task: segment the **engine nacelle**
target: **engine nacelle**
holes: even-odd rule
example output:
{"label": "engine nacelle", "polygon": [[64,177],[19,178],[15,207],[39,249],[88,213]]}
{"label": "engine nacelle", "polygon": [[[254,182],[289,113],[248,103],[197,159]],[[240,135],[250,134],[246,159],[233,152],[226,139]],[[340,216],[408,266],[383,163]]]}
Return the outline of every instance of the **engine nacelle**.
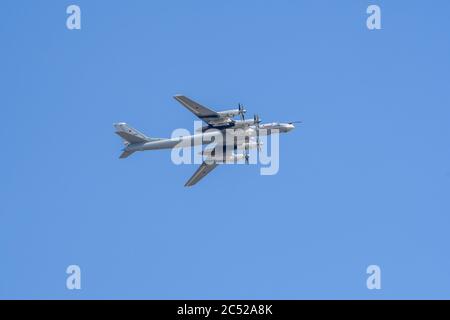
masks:
{"label": "engine nacelle", "polygon": [[218,114],[224,117],[227,117],[232,118],[241,114],[242,112],[242,111],[238,109],[235,109],[231,110],[221,111],[217,112]]}
{"label": "engine nacelle", "polygon": [[233,153],[228,155],[226,154],[220,154],[213,156],[208,156],[205,158],[205,162],[209,162],[224,163],[235,163],[246,158],[244,154],[235,154]]}
{"label": "engine nacelle", "polygon": [[235,120],[234,127],[237,128],[245,128],[253,125],[256,124],[255,120],[253,119],[249,119],[247,120]]}

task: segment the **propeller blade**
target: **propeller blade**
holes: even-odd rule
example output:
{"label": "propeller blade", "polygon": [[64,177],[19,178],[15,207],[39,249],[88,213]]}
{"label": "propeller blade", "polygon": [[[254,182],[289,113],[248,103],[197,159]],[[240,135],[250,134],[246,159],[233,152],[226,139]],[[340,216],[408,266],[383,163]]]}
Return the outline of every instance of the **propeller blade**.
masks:
{"label": "propeller blade", "polygon": [[261,121],[261,118],[260,120],[259,115],[255,114],[254,117],[254,122],[258,127]]}
{"label": "propeller blade", "polygon": [[244,149],[245,164],[247,164],[248,166],[249,162],[249,147],[246,145]]}
{"label": "propeller blade", "polygon": [[256,141],[259,146],[260,141],[259,136],[259,125],[261,121],[259,117],[259,115],[255,114],[254,116],[254,120],[256,131]]}
{"label": "propeller blade", "polygon": [[240,116],[242,121],[246,120],[245,119],[245,118],[244,114],[246,113],[246,110],[245,110],[243,105],[240,103],[239,102],[238,107]]}

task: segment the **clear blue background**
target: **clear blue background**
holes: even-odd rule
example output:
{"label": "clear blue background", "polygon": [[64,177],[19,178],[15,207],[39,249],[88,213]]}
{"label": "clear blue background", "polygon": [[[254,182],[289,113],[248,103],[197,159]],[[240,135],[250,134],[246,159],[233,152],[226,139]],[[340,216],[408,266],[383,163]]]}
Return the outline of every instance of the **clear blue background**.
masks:
{"label": "clear blue background", "polygon": [[[450,80],[450,2],[443,1],[76,1],[0,1],[0,128],[2,144],[0,162],[0,298],[370,298],[450,298]],[[191,128],[194,117],[171,97],[179,92],[215,109],[233,108],[240,102],[267,121],[304,120],[295,131],[281,137],[280,172],[274,176],[260,176],[258,166],[222,166],[192,189],[182,187],[197,166],[175,166],[170,160],[170,151],[139,153],[123,161],[118,159],[122,145],[111,123],[124,120],[151,136],[169,136],[173,128]],[[375,3],[382,7],[382,31],[369,31],[366,27],[366,6]],[[82,8],[82,31],[69,31],[66,27],[66,6],[75,3]],[[82,268],[82,291],[66,290],[66,267],[74,263]],[[366,268],[375,263],[382,269],[382,291],[366,289]]]}

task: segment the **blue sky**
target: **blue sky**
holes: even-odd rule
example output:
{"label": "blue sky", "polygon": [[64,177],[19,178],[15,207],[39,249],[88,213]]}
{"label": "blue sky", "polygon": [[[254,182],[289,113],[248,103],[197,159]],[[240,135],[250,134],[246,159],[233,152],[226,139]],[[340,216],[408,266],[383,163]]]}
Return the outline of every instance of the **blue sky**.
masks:
{"label": "blue sky", "polygon": [[[2,153],[0,160],[0,298],[116,299],[195,298],[336,299],[450,298],[449,216],[450,212],[450,30],[448,1],[181,1],[54,1],[1,1],[0,102]],[[294,131],[281,137],[280,172],[273,176],[260,176],[258,166],[221,166],[195,187],[187,190],[183,185],[197,166],[175,166],[170,160],[170,151],[139,153],[124,161],[118,159],[122,145],[111,124],[123,120],[151,136],[169,136],[173,128],[191,128],[194,117],[171,97],[179,92],[215,109],[235,107],[239,101],[266,121],[304,120]],[[66,27],[66,7],[72,3],[82,7],[82,30],[69,31]],[[379,4],[382,11],[382,30],[370,31],[366,28],[367,5]],[[82,290],[66,290],[66,268],[75,263],[82,269]],[[382,269],[382,290],[366,289],[366,268],[373,263]]]}

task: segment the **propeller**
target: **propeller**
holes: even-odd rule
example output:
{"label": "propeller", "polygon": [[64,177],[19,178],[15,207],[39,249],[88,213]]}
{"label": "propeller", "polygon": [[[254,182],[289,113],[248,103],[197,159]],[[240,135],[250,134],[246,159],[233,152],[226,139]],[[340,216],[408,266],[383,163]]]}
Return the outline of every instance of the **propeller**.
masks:
{"label": "propeller", "polygon": [[259,116],[260,115],[255,114],[254,117],[254,122],[256,126],[257,124],[258,128],[260,123],[261,123],[261,120]]}
{"label": "propeller", "polygon": [[254,117],[254,122],[256,130],[256,141],[258,146],[260,145],[259,136],[259,126],[261,122],[261,120],[259,116],[260,115],[255,114]]}
{"label": "propeller", "polygon": [[239,114],[241,118],[242,122],[243,121],[245,120],[245,116],[243,115],[247,112],[246,111],[244,107],[240,102],[238,105]]}
{"label": "propeller", "polygon": [[[243,150],[244,152],[243,153],[246,165],[247,164],[249,164],[250,153],[249,152],[250,148],[249,144],[246,144],[244,150]],[[261,142],[257,142],[256,149],[257,147],[258,152],[260,152],[262,151],[262,147],[263,143]]]}
{"label": "propeller", "polygon": [[288,122],[288,124],[302,123],[302,121],[290,121],[292,122]]}
{"label": "propeller", "polygon": [[[262,148],[262,144],[259,140],[259,126],[261,122],[261,120],[257,114],[255,114],[253,118],[253,122],[255,126],[256,132],[256,140],[258,151],[259,152],[261,152]],[[246,143],[244,151],[244,154],[245,164],[249,165],[249,157],[250,159],[249,150],[249,145],[248,145],[250,138],[248,135],[246,138]],[[245,111],[241,105],[239,103],[239,111],[243,110],[244,112],[240,114],[243,120],[243,113],[245,113]]]}
{"label": "propeller", "polygon": [[245,139],[246,143],[245,145],[244,152],[245,164],[248,165],[249,163],[249,147],[248,143],[250,139],[246,135]]}

